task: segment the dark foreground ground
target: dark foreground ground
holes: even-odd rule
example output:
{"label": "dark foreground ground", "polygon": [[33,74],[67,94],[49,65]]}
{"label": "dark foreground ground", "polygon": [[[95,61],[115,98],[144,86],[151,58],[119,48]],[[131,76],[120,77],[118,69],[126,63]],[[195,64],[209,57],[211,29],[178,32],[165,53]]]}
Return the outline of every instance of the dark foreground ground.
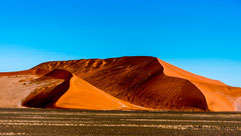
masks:
{"label": "dark foreground ground", "polygon": [[153,135],[173,136],[184,135],[186,136],[191,135],[202,135],[206,136],[208,135],[221,136],[225,135],[236,136],[241,136],[241,113],[220,113],[198,112],[159,112],[137,111],[97,111],[75,110],[55,110],[45,109],[47,110],[39,109],[0,109],[0,135],[44,135],[48,136],[59,135],[67,136],[78,135],[119,135],[144,135],[142,136]]}

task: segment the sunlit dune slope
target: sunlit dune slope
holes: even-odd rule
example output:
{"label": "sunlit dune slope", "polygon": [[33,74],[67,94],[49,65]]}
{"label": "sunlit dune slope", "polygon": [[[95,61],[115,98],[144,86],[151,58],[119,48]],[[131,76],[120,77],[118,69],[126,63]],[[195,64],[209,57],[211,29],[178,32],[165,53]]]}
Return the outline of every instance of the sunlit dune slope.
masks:
{"label": "sunlit dune slope", "polygon": [[146,109],[139,106],[134,105],[116,98],[101,90],[93,86],[82,79],[76,76],[73,76],[70,81],[70,87],[64,95],[56,102],[55,106],[58,108],[64,108],[83,109],[91,109],[114,110],[118,110],[129,109],[127,110],[133,109],[137,109],[141,110],[142,109]]}
{"label": "sunlit dune slope", "polygon": [[49,108],[68,108],[87,109],[118,110],[122,109],[129,110],[190,110],[233,111],[241,111],[241,89],[229,86],[219,81],[210,79],[190,73],[154,57],[141,57],[127,57],[104,59],[88,59],[64,61],[56,61],[43,63],[27,71],[8,73],[0,73],[0,85],[4,83],[3,77],[8,81],[16,80],[16,76],[20,77],[25,76],[34,76],[34,79],[27,79],[22,86],[16,84],[15,87],[26,89],[21,97],[19,101],[17,97],[13,98],[11,93],[5,93],[10,88],[14,93],[14,86],[8,85],[4,85],[5,89],[1,89],[0,97],[7,95],[9,99],[9,107],[14,103],[21,101],[24,106],[28,107]]}

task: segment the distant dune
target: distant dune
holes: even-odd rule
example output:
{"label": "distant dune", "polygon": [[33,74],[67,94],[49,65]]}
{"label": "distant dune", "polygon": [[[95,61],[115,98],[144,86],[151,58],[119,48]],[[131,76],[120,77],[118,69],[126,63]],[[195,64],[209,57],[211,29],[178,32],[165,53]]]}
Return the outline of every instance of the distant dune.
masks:
{"label": "distant dune", "polygon": [[56,61],[43,63],[29,70],[16,72],[0,73],[0,107],[24,107],[47,108],[96,109],[99,110],[158,110],[213,111],[241,111],[241,88],[233,87],[227,85],[219,81],[210,79],[190,73],[154,57],[127,57],[104,59],[88,59],[64,61]]}

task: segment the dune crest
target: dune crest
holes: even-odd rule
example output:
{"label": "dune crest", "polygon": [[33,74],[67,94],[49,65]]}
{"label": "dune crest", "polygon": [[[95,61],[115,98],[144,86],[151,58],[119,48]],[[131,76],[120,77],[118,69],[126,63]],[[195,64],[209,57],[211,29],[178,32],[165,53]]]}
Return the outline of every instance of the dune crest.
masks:
{"label": "dune crest", "polygon": [[104,59],[88,59],[64,61],[55,61],[42,63],[31,69],[26,71],[9,73],[0,73],[0,85],[3,77],[9,80],[8,76],[25,75],[37,76],[38,78],[28,80],[25,86],[28,86],[29,93],[22,102],[22,105],[29,107],[52,108],[66,108],[112,110],[180,110],[223,111],[236,111],[240,110],[241,88],[233,87],[227,85],[219,81],[210,79],[196,75],[176,67],[155,57],[149,57],[139,56],[137,57],[127,57]]}

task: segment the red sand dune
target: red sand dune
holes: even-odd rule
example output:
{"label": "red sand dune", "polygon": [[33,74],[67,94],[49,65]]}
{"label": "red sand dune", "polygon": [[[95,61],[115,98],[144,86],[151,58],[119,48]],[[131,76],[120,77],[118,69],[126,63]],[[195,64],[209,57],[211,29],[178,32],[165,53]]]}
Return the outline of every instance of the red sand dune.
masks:
{"label": "red sand dune", "polygon": [[[120,57],[122,58],[100,59],[88,59],[65,61],[46,62],[26,71],[6,73],[0,73],[0,87],[2,82],[1,78],[4,78],[4,82],[16,82],[15,88],[26,88],[28,91],[23,94],[19,100],[15,97],[12,101],[22,103],[22,105],[28,107],[51,108],[66,108],[89,109],[116,110],[188,110],[233,111],[241,111],[241,88],[231,87],[219,81],[210,79],[196,75],[176,67],[157,58],[153,57]],[[9,93],[2,93],[7,89],[16,92],[13,86],[7,87],[5,84],[5,89],[1,89],[0,99],[6,95],[11,98]],[[18,85],[17,79],[23,81],[25,85]],[[9,98],[9,106],[15,107],[17,104],[12,104]],[[35,76],[35,79],[29,79],[30,76]]]}

